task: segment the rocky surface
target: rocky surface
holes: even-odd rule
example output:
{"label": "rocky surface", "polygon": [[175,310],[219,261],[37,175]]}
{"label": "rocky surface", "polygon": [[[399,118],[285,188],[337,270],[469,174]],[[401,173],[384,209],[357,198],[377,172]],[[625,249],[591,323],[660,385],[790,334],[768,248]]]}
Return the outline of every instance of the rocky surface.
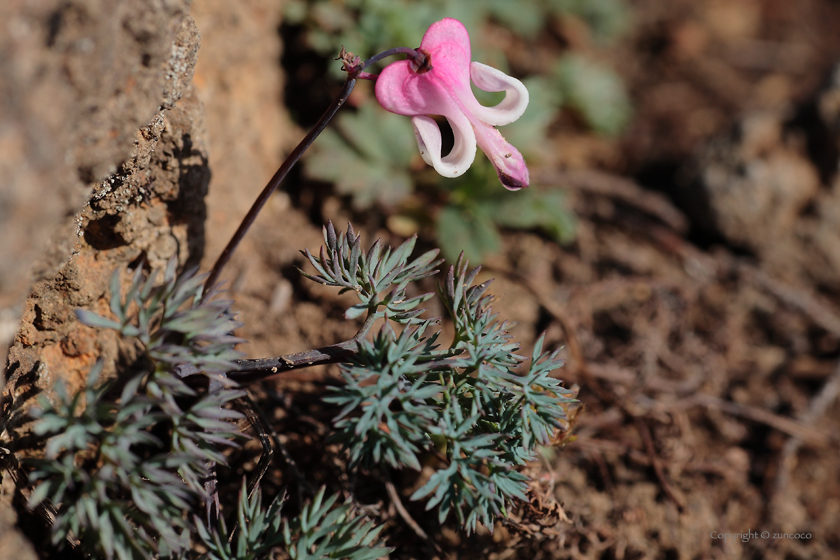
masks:
{"label": "rocky surface", "polygon": [[[107,314],[108,281],[113,271],[140,266],[159,268],[174,256],[182,267],[198,263],[204,251],[205,202],[210,176],[203,107],[191,85],[199,46],[199,33],[189,11],[189,0],[152,0],[112,3],[98,0],[46,1],[5,2],[0,5],[0,19],[6,27],[0,40],[0,160],[0,227],[4,242],[0,247],[0,304],[5,310],[5,335],[17,331],[8,353],[4,392],[0,404],[0,445],[22,454],[26,451],[16,447],[27,428],[26,411],[39,393],[49,396],[56,381],[62,378],[71,391],[81,386],[97,357],[113,358],[117,350],[116,336],[79,325],[73,310],[85,308]],[[0,538],[4,544],[18,538],[10,526],[13,518],[0,513]],[[20,557],[17,547],[0,546],[0,558]],[[0,493],[0,512],[7,511],[11,493]]]}
{"label": "rocky surface", "polygon": [[831,290],[840,282],[840,183],[836,173],[837,146],[840,141],[840,83],[835,79],[827,84],[811,102],[794,114],[787,110],[753,112],[740,119],[733,132],[711,141],[685,170],[682,187],[678,194],[698,230],[757,256],[775,276],[798,285],[815,284]]}
{"label": "rocky surface", "polygon": [[0,332],[6,343],[14,332],[21,310],[19,305],[33,281],[51,277],[66,262],[75,239],[72,216],[79,212],[96,185],[117,172],[132,157],[140,127],[153,126],[163,109],[174,106],[191,80],[199,38],[190,17],[188,0],[148,0],[112,3],[99,0],[60,0],[12,1],[0,5],[0,53],[0,182],[0,234],[4,241],[0,248]]}

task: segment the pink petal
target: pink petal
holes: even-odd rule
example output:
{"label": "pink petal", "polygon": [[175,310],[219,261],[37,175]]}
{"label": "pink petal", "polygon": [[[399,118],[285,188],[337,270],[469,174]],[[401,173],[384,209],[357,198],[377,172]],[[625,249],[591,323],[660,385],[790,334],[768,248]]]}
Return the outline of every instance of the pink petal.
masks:
{"label": "pink petal", "polygon": [[440,103],[441,94],[439,85],[424,77],[431,72],[418,74],[410,68],[410,64],[408,60],[393,62],[382,70],[375,84],[375,95],[382,107],[391,112],[402,115],[409,116],[428,114],[441,114],[437,107]]}
{"label": "pink petal", "polygon": [[445,68],[450,71],[454,69],[467,74],[471,59],[471,51],[469,35],[463,24],[458,20],[451,18],[446,18],[431,25],[424,35],[419,49],[428,51],[432,56],[432,70]]}
{"label": "pink petal", "polygon": [[455,99],[470,97],[474,99],[470,86],[470,67],[471,51],[469,37],[467,30],[459,21],[451,18],[446,18],[431,25],[425,34],[419,48],[430,56],[432,70],[420,76],[425,76],[427,80],[435,82],[442,89],[448,92],[450,96]]}
{"label": "pink petal", "polygon": [[463,108],[442,83],[434,75],[435,70],[420,74],[411,69],[410,62],[406,60],[393,63],[385,68],[380,74],[375,85],[375,95],[382,107],[391,112],[407,116],[417,116],[440,115],[446,117],[453,125],[467,122]]}
{"label": "pink petal", "polygon": [[450,98],[472,95],[469,84],[470,52],[469,36],[463,24],[453,18],[447,18],[433,24],[426,32],[419,48],[430,55],[432,70],[419,74],[413,69],[410,61],[397,61],[387,66],[380,74],[376,81],[375,92],[376,98],[386,110],[408,116],[436,114],[449,116],[441,110],[440,103],[442,95],[445,91]]}
{"label": "pink petal", "polygon": [[503,186],[509,190],[518,190],[529,186],[529,171],[520,152],[505,140],[499,131],[493,127],[470,119],[476,134],[477,144],[491,161]]}
{"label": "pink petal", "polygon": [[[503,185],[512,191],[529,186],[529,173],[520,152],[510,145],[492,125],[508,124],[521,116],[528,104],[528,92],[519,81],[497,70],[482,64],[470,62],[471,54],[468,31],[460,22],[450,17],[431,25],[425,34],[420,47],[430,58],[431,69],[419,74],[409,61],[400,61],[390,64],[380,73],[375,86],[375,95],[380,104],[388,111],[412,117],[417,142],[424,160],[445,177],[454,177],[464,173],[475,158],[476,145],[484,151],[494,166]],[[440,130],[431,115],[445,116],[453,128],[455,139],[453,150],[445,157],[441,157],[441,139]],[[478,87],[487,91],[506,91],[505,99],[494,107],[484,107],[477,102],[470,86],[470,77]]]}

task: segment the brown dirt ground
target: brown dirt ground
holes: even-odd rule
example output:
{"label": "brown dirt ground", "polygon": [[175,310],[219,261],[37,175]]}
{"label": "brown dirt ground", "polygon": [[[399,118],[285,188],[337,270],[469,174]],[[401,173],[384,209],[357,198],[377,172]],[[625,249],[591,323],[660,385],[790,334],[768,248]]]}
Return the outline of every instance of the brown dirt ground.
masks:
{"label": "brown dirt ground", "polygon": [[[823,211],[838,192],[826,161],[836,165],[837,123],[815,109],[834,93],[826,84],[833,64],[840,59],[840,5],[815,0],[797,3],[770,1],[635,2],[636,31],[612,49],[603,49],[560,25],[541,47],[586,50],[621,69],[637,105],[630,131],[618,142],[590,137],[566,114],[554,128],[560,172],[536,169],[543,183],[567,186],[580,222],[577,241],[562,248],[533,233],[507,233],[505,252],[487,263],[483,276],[496,278],[497,311],[519,322],[513,331],[527,350],[544,329],[550,346],[566,346],[569,356],[561,377],[579,386],[584,407],[577,420],[574,440],[546,451],[544,461],[534,467],[534,503],[513,514],[519,521],[469,539],[435,525],[421,507],[406,500],[419,475],[400,472],[396,481],[410,514],[455,558],[829,558],[840,545],[840,463],[838,459],[837,361],[840,354],[837,270],[832,263],[837,222]],[[344,201],[293,181],[291,198],[282,192],[269,207],[230,275],[252,356],[277,355],[349,338],[355,327],[337,319],[346,300],[296,277],[297,249],[318,247],[321,221],[355,219],[368,235],[398,241],[378,219],[353,215]],[[291,454],[315,484],[349,485],[336,450],[323,447],[330,412],[318,403],[325,384],[335,381],[335,370],[319,370],[270,381],[255,390]],[[402,522],[374,472],[355,483],[365,491],[371,513],[388,519],[398,558],[424,558],[436,554]],[[220,161],[213,160],[214,180],[208,200],[209,212],[232,228],[243,193],[218,186]],[[231,129],[213,138],[214,102],[229,105],[229,98],[207,100],[212,146],[239,141]],[[721,167],[725,184],[740,186],[721,193],[704,173],[713,165]],[[778,181],[754,180],[741,169],[753,165]],[[251,117],[243,134],[260,137],[266,125]],[[716,539],[711,534],[751,532],[759,537]],[[775,538],[774,533],[808,533],[808,539]],[[698,202],[684,194],[692,188],[707,196]],[[277,486],[289,480],[279,471],[269,475]],[[303,133],[286,135],[284,149]],[[211,226],[207,246],[218,242]],[[237,39],[224,42],[235,53]],[[522,45],[511,45],[513,61]],[[266,104],[250,114],[265,114]],[[266,179],[274,166],[264,165]]]}

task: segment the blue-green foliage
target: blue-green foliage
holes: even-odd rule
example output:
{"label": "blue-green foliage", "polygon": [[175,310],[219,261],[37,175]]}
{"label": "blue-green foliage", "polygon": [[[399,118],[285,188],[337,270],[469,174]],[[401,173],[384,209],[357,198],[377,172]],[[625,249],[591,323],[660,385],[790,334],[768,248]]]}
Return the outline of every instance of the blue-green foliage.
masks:
{"label": "blue-green foliage", "polygon": [[[235,367],[234,361],[239,355],[232,346],[240,340],[227,334],[237,328],[227,301],[200,301],[204,278],[187,273],[176,278],[175,263],[171,261],[159,285],[154,274],[144,281],[139,267],[124,297],[120,293],[119,270],[111,281],[111,311],[115,319],[107,319],[86,311],[77,311],[78,318],[87,325],[117,329],[125,338],[136,340],[141,351],[135,366],[126,376],[99,384],[102,361],[89,373],[85,389],[69,396],[60,381],[56,386],[57,403],[41,409],[34,433],[46,439],[44,459],[32,462],[34,469],[29,479],[37,485],[28,502],[33,507],[47,499],[59,509],[54,526],[54,543],[62,543],[71,534],[90,552],[108,558],[144,558],[182,554],[189,549],[191,525],[184,513],[199,505],[205,494],[201,483],[209,461],[225,464],[225,457],[216,446],[232,446],[240,436],[230,420],[241,416],[224,405],[243,395],[219,374]],[[171,372],[179,362],[196,365],[220,387],[200,394]],[[153,429],[163,425],[169,429],[163,432]]]}
{"label": "blue-green foliage", "polygon": [[355,291],[361,302],[345,311],[346,319],[354,319],[366,313],[371,318],[386,318],[402,323],[412,322],[424,311],[416,307],[432,297],[431,293],[407,298],[406,289],[409,283],[436,274],[435,267],[442,263],[442,259],[437,259],[438,249],[431,250],[412,261],[408,261],[416,242],[416,236],[412,237],[395,250],[390,247],[383,248],[378,239],[365,253],[361,247],[361,238],[348,223],[348,231],[337,233],[331,222],[323,228],[325,244],[318,257],[314,256],[307,249],[302,252],[319,274],[311,275],[301,270],[302,274],[313,281],[330,286],[340,287],[342,292]]}
{"label": "blue-green foliage", "polygon": [[[233,529],[229,534],[223,519],[213,528],[194,513],[207,497],[201,481],[208,473],[208,463],[227,464],[220,447],[235,445],[242,436],[230,421],[242,416],[225,405],[245,394],[221,374],[236,369],[234,344],[241,340],[229,334],[241,325],[233,319],[229,301],[202,298],[205,276],[177,275],[171,260],[159,285],[153,272],[145,281],[139,268],[122,298],[118,270],[111,281],[111,320],[80,309],[77,314],[86,325],[116,329],[127,339],[137,340],[142,351],[137,367],[125,377],[99,384],[103,363],[99,362],[89,374],[85,389],[69,396],[60,382],[56,387],[57,403],[36,412],[35,433],[45,439],[45,457],[31,462],[30,481],[36,485],[28,504],[33,507],[47,500],[57,508],[53,539],[59,545],[72,536],[90,554],[111,559],[198,558],[194,540],[202,543],[207,552],[200,557],[215,560],[252,560],[268,558],[277,548],[285,549],[291,558],[311,560],[333,558],[364,560],[380,557],[390,551],[376,539],[380,530],[363,517],[352,515],[350,504],[336,505],[337,495],[324,501],[324,490],[292,520],[281,518],[282,498],[263,509],[259,489],[249,498],[243,486]],[[210,391],[195,391],[176,373],[182,364],[194,365],[212,382]],[[406,251],[383,255],[389,270],[405,266]],[[410,269],[422,275],[422,264]]]}
{"label": "blue-green foliage", "polygon": [[429,324],[427,320],[421,325],[408,327],[397,337],[390,328],[383,328],[373,342],[361,341],[358,357],[341,371],[346,384],[338,390],[338,394],[324,399],[344,407],[334,421],[338,432],[334,440],[343,443],[350,453],[351,468],[361,464],[367,467],[383,463],[398,469],[405,465],[415,469],[421,468],[417,455],[428,442],[428,435],[437,416],[436,407],[427,402],[441,391],[435,382],[427,382],[428,375],[433,376],[434,360],[447,354],[435,351],[436,335],[428,339],[421,337]]}
{"label": "blue-green foliage", "polygon": [[300,514],[290,521],[281,516],[284,499],[281,495],[272,502],[267,510],[262,507],[262,497],[259,489],[249,498],[244,480],[237,507],[236,523],[232,532],[228,532],[225,521],[221,517],[216,528],[207,528],[199,518],[195,519],[199,537],[208,552],[202,556],[202,560],[258,560],[268,558],[276,548],[284,548],[292,560],[326,560],[332,558],[339,558],[351,560],[371,560],[382,557],[392,550],[377,539],[382,527],[376,527],[362,516],[353,516],[351,503],[336,505],[338,495],[333,495],[324,502],[325,488],[321,489],[312,503],[304,506]]}
{"label": "blue-green foliage", "polygon": [[[71,395],[58,383],[55,402],[36,412],[35,434],[44,440],[44,459],[30,461],[31,507],[47,502],[55,509],[53,543],[78,540],[86,553],[107,559],[184,558],[202,557],[215,560],[268,558],[279,547],[294,559],[348,558],[358,560],[380,557],[389,551],[378,539],[380,528],[354,513],[350,502],[337,505],[337,496],[324,500],[323,489],[298,517],[282,519],[280,497],[264,510],[258,489],[250,498],[243,487],[233,528],[229,532],[223,520],[210,527],[196,513],[207,498],[202,482],[212,463],[225,464],[224,446],[234,446],[241,436],[232,422],[241,416],[227,406],[243,394],[223,373],[236,369],[235,322],[229,302],[203,297],[203,278],[188,273],[178,277],[171,262],[160,284],[136,271],[123,297],[117,272],[112,279],[111,319],[80,310],[77,316],[87,325],[115,329],[138,351],[132,364],[118,367],[117,377],[101,383],[102,361],[91,370],[85,388]],[[421,319],[421,305],[434,294],[409,296],[411,283],[437,273],[437,251],[433,249],[412,260],[413,237],[394,250],[377,242],[363,252],[360,236],[351,229],[337,233],[331,224],[324,228],[325,246],[317,257],[304,252],[318,274],[306,276],[317,282],[356,293],[360,301],[344,314],[349,320],[365,315],[365,329],[382,318],[386,324],[371,341],[360,336],[354,357],[340,367],[346,383],[325,398],[341,408],[335,419],[335,438],[349,453],[351,467],[420,468],[425,462],[438,468],[411,499],[426,499],[428,508],[436,507],[440,523],[452,512],[466,531],[474,531],[478,522],[492,528],[495,517],[505,515],[511,500],[526,500],[527,478],[517,470],[564,425],[570,392],[549,374],[562,365],[556,354],[543,355],[541,338],[527,368],[504,324],[492,313],[486,283],[472,285],[479,269],[469,270],[463,258],[450,270],[438,293],[454,324],[455,336],[447,348],[440,347],[436,320]],[[181,364],[194,365],[209,382],[209,389],[196,389],[179,375]]]}
{"label": "blue-green foliage", "polygon": [[[360,341],[357,355],[341,369],[346,384],[337,388],[325,400],[342,408],[334,421],[337,432],[333,439],[342,443],[348,451],[352,467],[382,465],[420,469],[422,456],[437,448],[444,463],[411,499],[428,498],[427,508],[437,507],[440,523],[452,510],[466,531],[473,531],[479,521],[492,529],[494,517],[505,514],[508,503],[514,499],[526,500],[527,478],[515,469],[534,457],[535,446],[549,443],[555,431],[563,429],[570,392],[548,374],[563,365],[556,352],[543,356],[540,338],[525,374],[517,372],[526,359],[516,354],[518,345],[490,309],[491,297],[485,293],[490,282],[473,285],[479,269],[468,270],[467,262],[460,258],[439,287],[439,295],[455,326],[455,337],[447,349],[438,348],[439,331],[426,336],[434,321],[420,321],[414,316],[396,322],[411,323],[398,334],[386,324],[372,341]],[[346,261],[346,253],[356,254],[359,241],[355,235],[334,235],[319,262]],[[357,277],[367,277],[370,260],[359,252]]]}

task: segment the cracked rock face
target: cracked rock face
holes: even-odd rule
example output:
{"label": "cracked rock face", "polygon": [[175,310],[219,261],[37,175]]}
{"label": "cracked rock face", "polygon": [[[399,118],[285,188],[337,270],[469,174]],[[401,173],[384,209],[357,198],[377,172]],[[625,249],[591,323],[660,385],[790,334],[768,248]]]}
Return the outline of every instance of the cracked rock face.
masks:
{"label": "cracked rock face", "polygon": [[[115,333],[86,328],[75,319],[76,307],[107,314],[108,284],[114,269],[126,280],[131,267],[161,268],[173,256],[181,266],[198,263],[204,250],[205,197],[210,177],[203,108],[191,86],[200,37],[189,11],[189,0],[145,0],[113,2],[102,0],[13,0],[0,4],[0,118],[0,314],[0,350],[7,356],[5,376],[0,378],[0,446],[22,455],[27,452],[14,446],[29,427],[26,413],[38,394],[51,395],[55,381],[62,378],[71,392],[81,387],[97,357],[112,362],[118,348]],[[3,515],[11,493],[0,493],[0,542],[13,537]],[[0,546],[0,560],[7,558],[8,548]]]}
{"label": "cracked rock face", "polygon": [[[186,0],[148,0],[112,3],[101,0],[3,2],[0,17],[8,32],[0,34],[0,51],[11,54],[0,59],[0,229],[4,243],[0,245],[0,331],[7,338],[0,343],[5,355],[9,335],[18,330],[7,364],[14,371],[50,366],[50,358],[87,356],[85,351],[72,356],[56,349],[76,347],[66,340],[77,327],[72,311],[73,306],[95,306],[104,291],[112,270],[141,259],[150,266],[159,266],[174,254],[182,264],[199,259],[203,249],[204,198],[209,180],[203,111],[191,87],[200,39]],[[29,299],[23,302],[27,289],[32,289]]]}
{"label": "cracked rock face", "polygon": [[161,122],[161,110],[171,109],[186,90],[191,80],[199,44],[198,32],[189,14],[189,0],[149,0],[113,2],[102,0],[14,0],[0,3],[0,117],[0,273],[0,310],[0,334],[8,337],[9,325],[16,325],[21,310],[19,306],[31,282],[51,276],[67,261],[73,217],[83,206],[97,184],[115,174],[132,156],[139,141],[138,130]]}

